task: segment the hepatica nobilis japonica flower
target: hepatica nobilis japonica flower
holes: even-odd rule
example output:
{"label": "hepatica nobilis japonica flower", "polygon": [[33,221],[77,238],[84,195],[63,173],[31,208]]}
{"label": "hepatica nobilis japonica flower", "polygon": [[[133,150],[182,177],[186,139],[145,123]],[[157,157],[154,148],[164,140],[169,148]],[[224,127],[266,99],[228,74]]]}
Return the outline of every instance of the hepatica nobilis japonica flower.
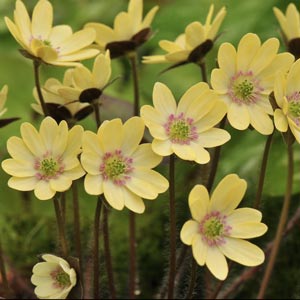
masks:
{"label": "hepatica nobilis japonica flower", "polygon": [[279,108],[275,109],[274,118],[275,128],[281,132],[287,132],[288,128],[289,128],[299,144],[300,142],[300,89],[299,85],[300,79],[300,59],[298,59],[292,66],[288,74],[278,74],[278,75],[275,81],[274,94],[276,102]]}
{"label": "hepatica nobilis japonica flower", "polygon": [[6,24],[9,30],[16,40],[23,48],[26,52],[26,56],[37,59],[49,64],[61,66],[71,66],[78,65],[77,61],[90,58],[96,56],[100,50],[88,48],[95,40],[96,34],[93,29],[85,29],[74,33],[69,25],[63,25],[53,26],[53,8],[50,2],[46,0],[39,0],[33,10],[31,20],[25,5],[21,0],[17,0],[14,15],[14,22],[7,17],[5,17]]}
{"label": "hepatica nobilis japonica flower", "polygon": [[167,156],[174,153],[182,159],[194,161],[201,164],[207,163],[210,159],[209,152],[204,148],[209,148],[219,146],[227,142],[230,138],[229,133],[222,129],[213,127],[219,123],[226,113],[226,106],[220,101],[215,93],[210,89],[206,83],[202,82],[190,87],[181,98],[177,106],[173,95],[169,88],[165,85],[161,83],[156,83],[153,90],[153,107],[149,105],[144,105],[141,109],[141,116],[153,137],[152,148],[155,153],[163,156]]}
{"label": "hepatica nobilis japonica flower", "polygon": [[156,55],[143,57],[143,62],[151,64],[158,63],[173,63],[177,66],[188,63],[199,63],[212,48],[220,27],[226,15],[226,11],[225,7],[222,7],[212,22],[212,17],[214,9],[214,5],[211,5],[204,25],[199,22],[193,22],[185,28],[185,33],[178,36],[175,41],[163,40],[158,43],[160,47],[167,52],[165,55]]}
{"label": "hepatica nobilis japonica flower", "polygon": [[290,53],[283,53],[277,54],[279,46],[279,41],[275,38],[271,38],[262,44],[259,38],[256,34],[248,33],[240,40],[237,51],[231,43],[224,43],[220,46],[218,54],[218,60],[219,68],[212,71],[211,80],[212,87],[226,104],[228,108],[227,117],[231,126],[239,130],[246,130],[250,125],[261,134],[268,135],[272,133],[274,128],[273,123],[269,115],[273,115],[273,110],[269,100],[269,95],[273,90],[276,73],[280,71],[287,71],[293,62],[294,58]]}
{"label": "hepatica nobilis japonica flower", "polygon": [[150,27],[153,19],[158,9],[158,6],[153,7],[143,19],[143,0],[130,0],[128,6],[128,12],[120,12],[115,18],[114,23],[114,27],[112,28],[104,24],[98,23],[87,23],[85,28],[93,28],[96,32],[96,40],[95,40],[101,51],[109,50],[112,58],[120,57],[136,50],[141,45],[148,40],[151,35],[151,29]]}
{"label": "hepatica nobilis japonica flower", "polygon": [[184,223],[179,236],[184,244],[192,246],[193,257],[201,267],[206,264],[211,273],[218,279],[223,280],[227,277],[228,271],[228,265],[225,257],[246,266],[256,266],[263,263],[265,257],[263,251],[255,245],[243,239],[255,238],[263,235],[267,230],[267,226],[261,222],[262,214],[258,210],[250,208],[237,208],[241,201],[245,193],[247,185],[245,180],[241,179],[235,174],[230,174],[223,178],[217,186],[210,197],[205,186],[201,185],[196,185],[189,194],[189,203],[192,219]]}
{"label": "hepatica nobilis japonica flower", "polygon": [[32,270],[33,274],[31,277],[31,281],[36,287],[34,291],[36,295],[39,299],[66,299],[72,288],[76,285],[77,279],[76,273],[74,269],[70,267],[69,263],[65,260],[57,256],[49,254],[42,255],[43,262],[40,262],[35,265]]}
{"label": "hepatica nobilis japonica flower", "polygon": [[110,205],[117,210],[121,210],[125,207],[137,213],[142,213],[145,209],[145,205],[142,198],[151,200],[157,198],[158,194],[166,191],[168,187],[168,182],[162,175],[151,169],[158,165],[163,158],[153,152],[149,143],[144,144],[140,144],[144,133],[144,124],[141,118],[134,117],[127,120],[123,125],[121,119],[114,119],[110,121],[105,121],[98,129],[97,134],[90,131],[85,131],[83,139],[83,151],[81,157],[81,163],[87,173],[85,177],[84,185],[87,193],[94,195],[99,195],[103,194]]}
{"label": "hepatica nobilis japonica flower", "polygon": [[33,190],[36,197],[41,200],[47,200],[53,198],[56,192],[62,192],[69,189],[73,180],[82,177],[85,173],[80,164],[78,157],[81,151],[81,140],[83,132],[83,128],[78,125],[69,130],[66,122],[63,121],[58,124],[51,117],[47,117],[42,122],[38,132],[32,124],[26,122],[21,125],[21,138],[14,136],[8,139],[7,144],[7,149],[12,158],[7,159],[2,162],[2,166],[3,170],[12,176],[8,182],[9,187],[22,191],[29,191]]}

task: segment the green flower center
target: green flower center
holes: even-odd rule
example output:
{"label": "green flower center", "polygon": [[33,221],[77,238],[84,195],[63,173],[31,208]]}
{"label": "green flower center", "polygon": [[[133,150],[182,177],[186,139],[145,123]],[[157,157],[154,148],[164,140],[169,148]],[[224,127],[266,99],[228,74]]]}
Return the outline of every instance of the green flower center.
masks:
{"label": "green flower center", "polygon": [[36,171],[37,171],[36,176],[39,180],[44,180],[48,181],[48,180],[57,178],[60,174],[62,174],[64,170],[64,166],[61,158],[56,158],[52,157],[49,153],[46,153],[42,159],[38,160],[36,160],[34,167]]}
{"label": "green flower center", "polygon": [[202,236],[202,240],[209,246],[214,246],[222,244],[226,243],[225,242],[224,236],[229,234],[231,230],[231,225],[230,227],[227,223],[227,217],[221,213],[217,211],[214,211],[206,215],[200,223],[199,227],[199,231]]}
{"label": "green flower center", "polygon": [[47,158],[41,161],[40,171],[46,176],[54,176],[57,172],[59,170],[59,166],[57,162],[52,158]]}
{"label": "green flower center", "polygon": [[247,79],[245,79],[245,80],[238,84],[234,86],[234,90],[237,97],[247,102],[250,97],[252,94],[254,89],[254,85]]}
{"label": "green flower center", "polygon": [[177,116],[176,117],[173,113],[169,116],[167,121],[164,125],[165,131],[166,133],[169,137],[172,143],[181,144],[190,144],[191,141],[194,141],[198,139],[198,136],[197,129],[193,124],[194,120],[191,118],[186,118],[183,113],[181,113]]}
{"label": "green flower center", "polygon": [[45,46],[47,46],[51,47],[52,46],[50,41],[48,40],[44,40],[42,41]]}
{"label": "green flower center", "polygon": [[133,169],[132,164],[132,159],[123,155],[121,150],[116,150],[113,152],[107,152],[103,157],[102,163],[100,166],[100,171],[102,175],[104,180],[112,180],[115,184],[120,185],[124,185],[130,178],[129,174],[131,173]]}
{"label": "green flower center", "polygon": [[296,101],[292,101],[290,102],[289,103],[289,104],[288,108],[289,112],[293,117],[298,118],[300,117],[300,102]]}
{"label": "green flower center", "polygon": [[60,267],[58,267],[55,271],[51,272],[51,276],[54,281],[54,284],[55,288],[63,288],[67,287],[71,285],[70,276]]}

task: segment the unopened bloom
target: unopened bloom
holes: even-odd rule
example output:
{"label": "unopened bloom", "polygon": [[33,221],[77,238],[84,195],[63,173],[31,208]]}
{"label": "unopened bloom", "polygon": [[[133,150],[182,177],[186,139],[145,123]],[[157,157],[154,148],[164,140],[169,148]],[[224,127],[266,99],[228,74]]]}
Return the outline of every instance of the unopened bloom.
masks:
{"label": "unopened bloom", "polygon": [[84,182],[85,189],[88,194],[95,195],[99,195],[103,194],[110,205],[117,210],[121,210],[125,207],[137,213],[143,213],[145,209],[145,205],[142,198],[151,200],[157,198],[158,194],[166,191],[168,187],[168,182],[162,175],[151,169],[158,165],[161,161],[162,157],[154,153],[151,148],[151,144],[147,143],[139,145],[144,133],[144,124],[141,118],[137,117],[132,117],[123,124],[120,119],[114,119],[110,121],[105,121],[99,128],[97,134],[90,131],[85,131],[83,139],[83,151],[81,157],[81,163],[87,173]]}
{"label": "unopened bloom", "polygon": [[69,263],[65,260],[57,256],[49,254],[45,254],[41,256],[44,262],[40,262],[35,265],[32,270],[33,274],[31,277],[31,281],[36,287],[34,292],[39,299],[66,299],[68,295],[72,289],[76,284],[77,279],[75,270],[70,267]]}
{"label": "unopened bloom", "polygon": [[2,162],[2,167],[4,171],[12,176],[8,182],[8,186],[14,189],[22,191],[29,191],[33,190],[36,197],[41,200],[47,200],[53,198],[56,192],[62,192],[69,189],[73,181],[83,176],[85,173],[80,164],[78,157],[81,151],[81,139],[83,131],[82,127],[78,125],[69,130],[66,121],[61,121],[58,125],[51,117],[47,117],[42,122],[38,132],[31,123],[26,122],[21,125],[21,138],[14,136],[8,139],[7,144],[7,149],[12,158],[7,159]]}
{"label": "unopened bloom", "polygon": [[0,92],[0,117],[8,110],[5,108],[6,98],[7,100],[8,87],[6,84],[5,87],[4,85]]}
{"label": "unopened bloom", "polygon": [[227,142],[230,138],[229,133],[222,129],[214,128],[222,119],[226,113],[226,106],[220,101],[215,93],[203,82],[196,84],[187,90],[177,105],[172,93],[166,85],[159,82],[155,84],[153,91],[153,101],[154,107],[145,104],[141,109],[141,116],[153,137],[152,148],[155,153],[163,156],[167,156],[174,153],[182,159],[194,161],[200,164],[204,164],[210,161],[210,157],[209,152],[204,148],[209,148],[219,146]]}
{"label": "unopened bloom", "polygon": [[275,38],[271,38],[262,44],[259,38],[256,34],[248,33],[240,40],[237,51],[231,43],[224,43],[220,46],[218,54],[218,60],[219,68],[212,71],[211,80],[212,87],[226,104],[228,108],[227,117],[231,126],[239,130],[246,130],[250,125],[261,134],[268,135],[272,133],[274,128],[273,123],[269,115],[273,115],[273,110],[269,100],[269,95],[273,90],[276,73],[280,71],[287,71],[293,62],[294,58],[290,53],[283,53],[277,54],[279,46],[279,41]]}
{"label": "unopened bloom", "polygon": [[156,55],[143,57],[143,63],[173,63],[177,65],[181,65],[189,62],[198,63],[202,60],[206,53],[210,51],[216,38],[219,29],[226,15],[226,11],[225,7],[222,7],[212,22],[212,17],[214,9],[214,5],[211,5],[204,25],[199,22],[191,22],[185,29],[185,33],[178,36],[174,42],[167,40],[161,40],[158,45],[167,53],[163,55]]}
{"label": "unopened bloom", "polygon": [[143,0],[129,0],[128,12],[121,12],[114,18],[114,27],[112,28],[100,23],[87,23],[85,28],[93,28],[96,32],[96,42],[101,50],[104,51],[108,49],[112,58],[114,58],[125,55],[130,52],[134,51],[141,45],[146,42],[151,34],[151,29],[150,27],[153,19],[158,9],[158,6],[153,7],[147,14],[144,19],[142,18],[143,14]]}
{"label": "unopened bloom", "polygon": [[275,81],[274,94],[276,102],[279,108],[276,109],[274,115],[274,121],[276,129],[282,132],[287,132],[288,128],[289,128],[299,144],[300,142],[300,93],[299,89],[300,75],[300,59],[298,59],[292,66],[288,74],[279,74]]}
{"label": "unopened bloom", "polygon": [[71,66],[78,65],[77,61],[93,57],[99,53],[99,50],[87,48],[95,41],[96,34],[93,29],[87,29],[81,30],[73,34],[71,27],[67,25],[63,25],[53,26],[53,8],[51,4],[48,0],[39,0],[34,8],[31,20],[24,3],[20,0],[17,0],[14,15],[14,22],[7,17],[5,17],[6,24],[9,30],[16,40],[23,48],[27,53],[26,55],[34,59],[38,59],[49,64],[63,66]]}
{"label": "unopened bloom", "polygon": [[189,203],[192,219],[184,223],[180,233],[180,238],[184,244],[192,246],[193,257],[200,266],[204,266],[206,264],[211,273],[220,280],[224,280],[227,276],[228,272],[228,266],[225,256],[236,262],[246,266],[256,266],[263,263],[265,257],[263,252],[260,248],[244,239],[254,238],[263,235],[267,230],[267,226],[261,222],[262,214],[258,210],[250,208],[237,208],[245,193],[247,185],[246,181],[240,178],[235,174],[230,174],[223,178],[217,186],[210,197],[205,186],[201,185],[196,185],[189,194]]}
{"label": "unopened bloom", "polygon": [[286,13],[284,16],[283,12],[276,7],[273,8],[274,13],[276,18],[279,23],[284,40],[285,44],[287,45],[288,51],[292,53],[296,58],[300,58],[300,15],[294,3],[290,3],[286,9]]}
{"label": "unopened bloom", "polygon": [[[41,88],[44,100],[50,115],[52,117],[58,122],[65,120],[69,123],[74,123],[82,119],[92,112],[93,110],[87,103],[83,103],[79,102],[79,98],[75,95],[70,101],[70,97],[64,97],[59,91],[63,88],[73,88],[73,76],[72,76],[74,69],[67,69],[62,82],[55,78],[51,78],[47,79],[45,83]],[[32,92],[37,103],[31,104],[32,108],[37,112],[43,116],[43,111],[38,96],[36,86]]]}
{"label": "unopened bloom", "polygon": [[103,90],[108,83],[111,75],[111,59],[108,50],[105,54],[100,54],[95,58],[92,71],[91,71],[86,67],[82,65],[75,68],[72,73],[71,77],[72,85],[59,88],[58,92],[62,96],[69,101],[77,100],[82,103],[90,103],[98,99],[101,95]]}

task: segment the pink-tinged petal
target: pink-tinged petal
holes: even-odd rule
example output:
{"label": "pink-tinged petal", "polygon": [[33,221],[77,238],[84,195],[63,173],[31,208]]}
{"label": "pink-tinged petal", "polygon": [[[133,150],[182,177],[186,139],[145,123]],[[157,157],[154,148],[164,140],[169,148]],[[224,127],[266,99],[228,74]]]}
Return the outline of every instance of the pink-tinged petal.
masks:
{"label": "pink-tinged petal", "polygon": [[212,128],[204,132],[201,132],[199,136],[199,143],[202,147],[209,148],[210,148],[222,145],[229,141],[231,137],[229,133],[225,130],[217,128]]}
{"label": "pink-tinged petal", "polygon": [[4,171],[9,174],[13,176],[20,177],[27,177],[34,176],[36,172],[34,168],[34,163],[33,161],[19,160],[11,159],[7,159],[3,161],[2,161],[1,165]]}
{"label": "pink-tinged petal", "polygon": [[32,153],[37,157],[41,157],[45,154],[46,150],[46,148],[42,139],[37,131],[34,127],[34,126],[29,123],[26,122],[21,125],[20,129],[22,138],[25,144]]}
{"label": "pink-tinged petal", "polygon": [[214,90],[219,94],[225,94],[227,93],[230,82],[230,78],[225,72],[223,69],[213,69],[211,75],[211,84]]}
{"label": "pink-tinged petal", "polygon": [[123,139],[121,148],[124,153],[129,156],[136,150],[143,137],[144,133],[145,126],[143,121],[142,118],[138,117],[132,117],[125,122],[123,126]]}
{"label": "pink-tinged petal", "polygon": [[159,155],[164,156],[168,156],[175,152],[173,150],[172,148],[172,144],[169,140],[161,141],[163,140],[154,139],[152,143],[152,150]]}
{"label": "pink-tinged petal", "polygon": [[51,179],[49,182],[51,190],[52,189],[59,192],[63,192],[67,190],[71,187],[72,183],[72,181],[71,179],[67,177],[62,174],[56,179]]}
{"label": "pink-tinged petal", "polygon": [[261,42],[259,38],[256,34],[250,33],[248,33],[243,37],[239,43],[237,51],[237,70],[239,71],[243,71],[245,72],[249,70],[249,66],[260,47],[261,46]]}
{"label": "pink-tinged petal", "polygon": [[126,184],[127,188],[132,192],[143,198],[151,200],[157,198],[158,194],[166,191],[169,185],[168,180],[159,173],[153,170],[143,169],[139,168],[134,170]]}
{"label": "pink-tinged petal", "polygon": [[189,206],[193,219],[199,222],[201,222],[204,217],[208,212],[209,204],[209,195],[207,190],[205,186],[201,185],[196,185],[190,192],[188,200]]}
{"label": "pink-tinged petal", "polygon": [[218,53],[218,62],[219,68],[223,69],[226,73],[229,78],[231,78],[236,72],[236,60],[237,54],[235,49],[233,45],[229,43],[223,43],[220,47]]}
{"label": "pink-tinged petal", "polygon": [[219,246],[220,250],[230,259],[236,262],[246,266],[250,266],[250,267],[259,265],[263,263],[265,258],[264,252],[260,248],[253,244],[247,241],[239,239],[226,237],[225,239],[225,243]]}
{"label": "pink-tinged petal", "polygon": [[225,257],[221,251],[216,247],[208,247],[207,252],[206,260],[206,264],[211,273],[218,279],[221,280],[225,280],[228,274],[228,265]]}
{"label": "pink-tinged petal", "polygon": [[103,193],[103,180],[102,175],[94,175],[86,174],[85,178],[84,179],[84,187],[86,192],[91,195],[99,195]]}
{"label": "pink-tinged petal", "polygon": [[177,112],[178,114],[182,112],[184,114],[191,110],[195,109],[193,104],[200,102],[202,101],[199,98],[209,90],[209,87],[207,83],[201,82],[190,87],[183,95],[180,100],[178,104]]}
{"label": "pink-tinged petal", "polygon": [[234,223],[230,223],[231,228],[232,227],[230,231],[229,236],[233,238],[239,238],[246,239],[253,238],[261,236],[266,233],[266,232],[268,228],[265,224],[256,222],[247,222],[235,224]]}
{"label": "pink-tinged petal", "polygon": [[62,56],[74,53],[85,47],[91,45],[93,41],[94,42],[96,35],[95,30],[88,28],[84,29],[76,32],[70,37],[63,42],[60,46],[60,55]]}
{"label": "pink-tinged petal", "polygon": [[264,112],[258,108],[254,107],[250,107],[248,111],[250,116],[250,122],[253,128],[263,135],[269,135],[273,132],[274,128],[273,122],[269,116],[269,115]]}
{"label": "pink-tinged petal", "polygon": [[53,8],[50,2],[46,0],[40,0],[36,5],[34,8],[32,16],[32,28],[31,26],[32,33],[35,39],[36,38],[42,40],[48,40],[50,32],[52,27],[53,19]]}
{"label": "pink-tinged petal", "polygon": [[172,143],[172,148],[175,154],[179,157],[184,160],[187,160],[192,161],[196,159],[196,155],[193,148],[189,145],[182,144],[184,145]]}
{"label": "pink-tinged petal", "polygon": [[235,174],[231,174],[224,177],[219,183],[213,192],[211,198],[211,211],[217,211],[221,212],[226,215],[230,213],[238,206],[242,199],[246,191],[247,185],[246,181],[240,178]]}
{"label": "pink-tinged petal", "polygon": [[125,202],[125,207],[134,212],[137,213],[141,214],[142,213],[145,211],[145,205],[143,200],[138,196],[130,191],[126,189],[123,190]]}
{"label": "pink-tinged petal", "polygon": [[188,220],[190,221],[185,222],[180,232],[180,238],[183,243],[187,245],[192,245],[192,242],[195,236],[198,234],[199,230],[199,225],[196,221],[192,220]]}
{"label": "pink-tinged petal", "polygon": [[57,48],[57,46],[59,51],[60,44],[65,40],[72,36],[73,32],[71,27],[67,25],[57,25],[59,26],[54,26],[51,30],[50,35],[49,33],[49,38],[51,45],[53,48]]}
{"label": "pink-tinged petal", "polygon": [[114,30],[111,28],[103,24],[97,23],[87,23],[84,28],[90,28],[94,29],[96,33],[96,37],[95,40],[98,45],[103,49],[101,50],[105,50],[105,46],[109,43],[116,40],[116,36]]}
{"label": "pink-tinged petal", "polygon": [[204,265],[207,259],[207,254],[210,250],[206,243],[202,241],[202,236],[198,234],[199,235],[195,235],[192,241],[192,253],[194,258],[199,265],[202,266]]}
{"label": "pink-tinged petal", "polygon": [[227,216],[227,221],[229,225],[234,224],[234,225],[247,222],[260,222],[262,219],[262,214],[259,210],[251,208],[237,208],[239,209],[235,209],[231,214]]}
{"label": "pink-tinged petal", "polygon": [[25,144],[21,138],[14,136],[12,137],[10,137],[7,142],[7,150],[11,157],[17,160],[34,161],[34,157],[33,155]]}
{"label": "pink-tinged petal", "polygon": [[34,190],[34,193],[36,197],[40,200],[49,200],[53,198],[56,193],[56,191],[50,188],[50,184],[47,182],[43,180],[40,180],[37,184]]}
{"label": "pink-tinged petal", "polygon": [[104,195],[107,201],[114,209],[121,210],[124,208],[125,202],[126,190],[125,192],[123,191],[127,188],[126,187],[115,185],[112,181],[108,180],[104,181],[103,182],[103,187]]}
{"label": "pink-tinged petal", "polygon": [[21,177],[23,178],[17,177],[11,177],[8,181],[8,186],[13,189],[21,191],[30,191],[34,190],[34,189],[37,184],[39,180],[34,176],[32,177]]}
{"label": "pink-tinged petal", "polygon": [[101,125],[100,128],[103,127],[101,131],[101,132],[100,136],[98,131],[98,136],[101,147],[101,149],[105,149],[105,152],[111,152],[120,149],[124,137],[124,133],[123,126],[121,120],[122,119],[114,119],[106,123]]}
{"label": "pink-tinged petal", "polygon": [[166,85],[159,82],[158,82],[154,84],[153,95],[153,102],[155,109],[156,109],[160,112],[163,117],[167,119],[171,114],[175,114],[176,112],[177,105],[173,95],[171,91]]}
{"label": "pink-tinged petal", "polygon": [[228,110],[227,117],[230,124],[230,125],[236,129],[240,130],[244,130],[248,128],[250,124],[250,117],[249,112],[247,106],[242,104],[240,105],[236,103],[232,102],[229,107]]}
{"label": "pink-tinged petal", "polygon": [[150,169],[155,167],[162,161],[162,157],[153,152],[150,142],[146,144],[143,144],[139,145],[137,149],[131,154],[131,157],[136,167],[141,167]]}

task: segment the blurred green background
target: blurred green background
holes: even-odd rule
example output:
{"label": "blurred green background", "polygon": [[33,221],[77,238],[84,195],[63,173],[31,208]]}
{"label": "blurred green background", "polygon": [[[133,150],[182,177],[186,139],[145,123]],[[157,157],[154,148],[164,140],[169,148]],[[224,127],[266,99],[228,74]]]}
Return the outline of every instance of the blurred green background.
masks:
{"label": "blurred green background", "polygon": [[[209,71],[215,67],[218,46],[223,42],[230,42],[236,46],[243,35],[249,32],[257,33],[263,41],[271,37],[281,38],[278,25],[271,7],[276,6],[284,11],[290,1],[280,0],[253,0],[249,1],[223,0],[212,1],[204,0],[144,0],[144,13],[158,3],[160,8],[152,24],[154,36],[139,49],[139,56],[163,53],[158,46],[158,41],[162,39],[174,40],[193,21],[205,22],[210,3],[215,3],[215,13],[223,6],[227,6],[227,15],[220,30],[222,33],[211,52],[207,55],[207,66]],[[38,201],[31,193],[24,194],[8,189],[7,182],[9,176],[0,169],[0,232],[2,236],[4,250],[11,264],[20,270],[22,276],[30,278],[32,265],[37,262],[37,253],[54,252],[56,244],[56,230],[53,207],[51,201]],[[18,117],[22,119],[0,130],[0,160],[7,158],[6,141],[12,135],[19,135],[20,124],[25,121],[32,121],[33,114],[30,105],[35,102],[32,95],[32,91],[34,84],[32,62],[22,57],[18,51],[19,46],[7,30],[3,17],[8,16],[12,18],[15,2],[11,0],[0,0],[0,87],[8,83],[9,89],[7,104],[8,111],[3,117]],[[166,248],[168,244],[167,234],[168,204],[167,192],[155,201],[147,203],[146,213],[137,217],[138,227],[138,245],[140,276],[142,291],[141,298],[153,297],[160,285],[163,272],[167,266]],[[252,205],[255,194],[263,148],[266,138],[258,133],[250,130],[239,132],[227,127],[232,136],[231,140],[222,147],[221,160],[217,174],[216,183],[226,174],[236,173],[248,181],[248,190],[242,206]],[[263,221],[270,227],[265,237],[256,240],[262,247],[274,236],[285,190],[286,160],[286,149],[280,134],[276,133],[272,144],[265,185],[262,208],[264,215]],[[54,11],[54,24],[70,24],[75,31],[81,29],[86,22],[101,22],[111,26],[117,13],[127,9],[127,0],[52,0]],[[300,298],[300,260],[298,255],[300,248],[299,225],[282,245],[279,259],[274,271],[267,297],[278,298]],[[143,65],[139,64],[141,104],[151,103],[153,85],[158,80],[168,85],[178,99],[192,85],[202,80],[198,66],[189,64],[160,75],[158,74],[169,65]],[[112,211],[110,222],[111,236],[114,259],[114,266],[118,284],[120,297],[126,297],[127,286],[128,253],[127,210],[120,212]],[[112,61],[113,72],[112,77],[123,76],[106,90],[107,94],[131,103],[133,97],[132,84],[129,65],[124,58]],[[193,163],[179,162],[176,178],[178,222],[178,231],[189,214],[187,206],[187,196],[195,181],[184,182],[186,174],[198,167]],[[85,195],[80,182],[80,203],[84,241],[86,253],[90,250],[90,239],[92,232],[92,222],[96,201],[95,197]],[[299,206],[300,159],[299,145],[295,145],[295,180],[291,213]],[[235,294],[236,298],[251,298],[256,296],[262,274],[258,273],[256,279],[251,281]],[[41,76],[43,82],[50,77],[56,77],[61,80],[65,69],[43,65]],[[131,112],[118,111],[117,107],[108,113],[108,118],[123,117]],[[67,214],[68,236],[72,238],[72,215],[71,211]],[[95,130],[93,119],[81,121],[85,128]],[[30,11],[37,1],[25,0],[25,4]],[[240,268],[234,266],[229,281],[237,275]],[[166,166],[162,165],[158,169],[167,176]],[[71,198],[68,194],[67,205],[71,209]],[[300,1],[292,1],[297,6],[300,10]],[[84,62],[87,66],[93,65],[91,60]],[[285,50],[282,43],[281,51]]]}

